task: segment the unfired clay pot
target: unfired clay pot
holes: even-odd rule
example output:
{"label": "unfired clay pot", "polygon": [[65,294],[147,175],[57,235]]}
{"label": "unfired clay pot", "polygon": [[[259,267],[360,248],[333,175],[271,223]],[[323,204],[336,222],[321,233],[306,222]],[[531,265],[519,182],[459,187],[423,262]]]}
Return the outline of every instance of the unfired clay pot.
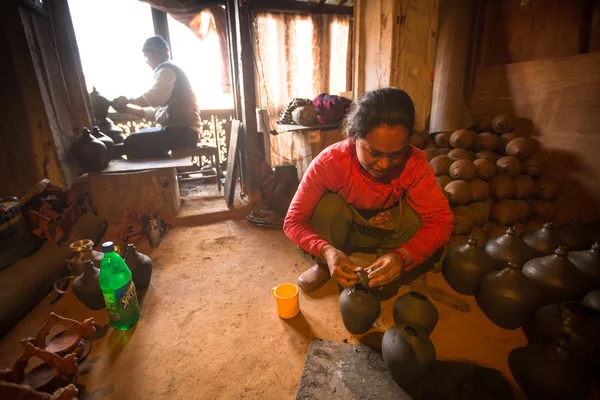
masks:
{"label": "unfired clay pot", "polygon": [[444,258],[442,273],[449,285],[457,292],[464,295],[471,295],[475,294],[479,286],[480,279],[494,268],[493,260],[482,250],[478,246],[478,240],[471,235],[467,244],[462,246],[457,247],[449,251]]}
{"label": "unfired clay pot", "polygon": [[353,286],[345,289],[340,296],[340,311],[344,325],[349,332],[355,334],[361,334],[367,332],[378,317],[380,313],[380,302],[374,295],[367,285],[360,282]]}
{"label": "unfired clay pot", "polygon": [[416,291],[411,291],[397,298],[394,304],[393,316],[395,324],[406,324],[418,328],[428,335],[433,331],[439,319],[439,315],[437,309],[425,295]]}
{"label": "unfired clay pot", "polygon": [[104,297],[99,285],[100,270],[96,268],[91,260],[86,260],[84,263],[84,270],[83,274],[76,278],[72,284],[73,292],[78,299],[85,305],[92,310],[99,310],[105,307],[105,302]]}
{"label": "unfired clay pot", "polygon": [[530,247],[520,238],[517,235],[515,227],[511,226],[506,230],[505,234],[497,238],[488,240],[484,248],[485,252],[493,259],[497,270],[498,270],[508,267],[510,261],[515,261],[520,265],[532,259],[535,255],[534,250]]}

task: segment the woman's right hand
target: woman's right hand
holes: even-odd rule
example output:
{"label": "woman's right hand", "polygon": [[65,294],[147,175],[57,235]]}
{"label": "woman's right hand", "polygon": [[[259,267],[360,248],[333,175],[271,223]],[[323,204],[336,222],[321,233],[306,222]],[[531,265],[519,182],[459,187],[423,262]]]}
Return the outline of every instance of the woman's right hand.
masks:
{"label": "woman's right hand", "polygon": [[357,266],[352,263],[345,253],[329,245],[325,245],[321,253],[327,262],[331,277],[333,278],[344,287],[347,287],[356,284],[358,280],[357,272],[362,271],[362,268]]}

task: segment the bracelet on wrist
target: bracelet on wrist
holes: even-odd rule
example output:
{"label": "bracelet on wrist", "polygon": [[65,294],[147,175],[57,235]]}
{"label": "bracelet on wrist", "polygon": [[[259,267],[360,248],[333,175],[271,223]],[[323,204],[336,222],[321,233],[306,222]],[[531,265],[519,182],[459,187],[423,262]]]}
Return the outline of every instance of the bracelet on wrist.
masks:
{"label": "bracelet on wrist", "polygon": [[391,252],[399,256],[403,263],[403,267],[405,268],[409,266],[408,265],[406,258],[403,253],[396,249],[392,249]]}

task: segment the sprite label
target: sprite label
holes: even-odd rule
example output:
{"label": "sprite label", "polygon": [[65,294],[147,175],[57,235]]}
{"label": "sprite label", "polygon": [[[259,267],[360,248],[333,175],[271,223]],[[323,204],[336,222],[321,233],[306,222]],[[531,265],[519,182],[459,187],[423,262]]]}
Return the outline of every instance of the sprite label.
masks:
{"label": "sprite label", "polygon": [[130,280],[128,284],[116,290],[112,293],[103,293],[110,321],[118,321],[122,319],[122,317],[128,317],[131,313],[135,314],[139,313],[139,306],[136,291],[132,281]]}

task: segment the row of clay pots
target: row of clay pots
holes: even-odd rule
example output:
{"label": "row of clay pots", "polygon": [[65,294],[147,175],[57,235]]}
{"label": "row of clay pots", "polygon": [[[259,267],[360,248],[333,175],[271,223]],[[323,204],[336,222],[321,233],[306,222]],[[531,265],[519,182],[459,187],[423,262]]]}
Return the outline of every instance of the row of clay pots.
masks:
{"label": "row of clay pots", "polygon": [[97,126],[94,126],[91,132],[87,127],[83,129],[82,134],[74,144],[71,149],[71,153],[85,172],[92,172],[99,171],[106,167],[113,156],[115,151],[115,143],[110,137],[101,132]]}

